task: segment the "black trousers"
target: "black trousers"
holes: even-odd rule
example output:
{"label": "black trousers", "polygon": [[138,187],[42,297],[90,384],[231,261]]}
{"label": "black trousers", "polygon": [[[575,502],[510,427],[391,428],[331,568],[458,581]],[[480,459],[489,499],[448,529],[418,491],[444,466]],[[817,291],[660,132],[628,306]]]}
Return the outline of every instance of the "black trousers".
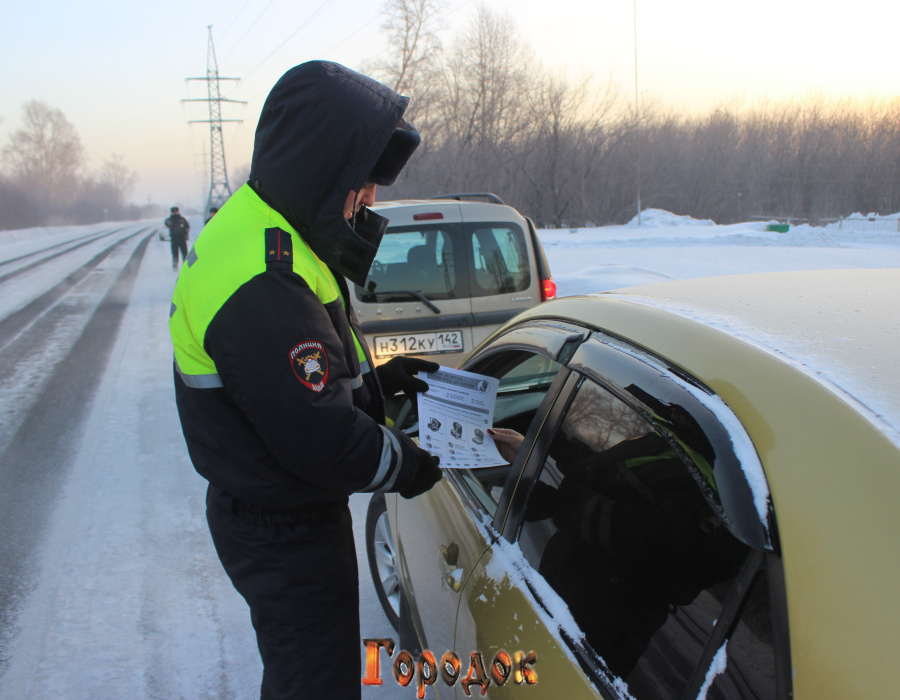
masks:
{"label": "black trousers", "polygon": [[179,250],[181,253],[181,258],[182,262],[186,261],[188,252],[187,249],[187,241],[184,237],[172,235],[171,238],[171,248],[173,265],[177,265],[179,258]]}
{"label": "black trousers", "polygon": [[341,504],[322,509],[274,513],[250,507],[211,485],[207,494],[207,518],[217,553],[234,586],[248,603],[264,668],[261,689],[261,700],[320,698],[358,700],[361,696],[359,598],[357,561],[349,505]]}

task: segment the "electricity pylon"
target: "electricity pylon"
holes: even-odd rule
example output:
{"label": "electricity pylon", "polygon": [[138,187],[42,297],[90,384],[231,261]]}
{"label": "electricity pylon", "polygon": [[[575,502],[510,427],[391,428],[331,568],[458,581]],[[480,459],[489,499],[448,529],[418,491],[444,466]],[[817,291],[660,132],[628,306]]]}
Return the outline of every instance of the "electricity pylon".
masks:
{"label": "electricity pylon", "polygon": [[211,207],[219,207],[231,196],[232,192],[227,177],[222,131],[222,122],[243,122],[239,119],[221,119],[221,102],[230,102],[246,104],[246,102],[221,97],[219,82],[225,80],[239,80],[239,78],[228,78],[219,76],[210,24],[209,27],[207,76],[203,78],[187,78],[188,81],[195,80],[206,81],[208,86],[208,98],[185,99],[181,101],[204,101],[209,103],[209,120],[189,120],[188,123],[210,123],[210,188],[204,214],[208,213]]}

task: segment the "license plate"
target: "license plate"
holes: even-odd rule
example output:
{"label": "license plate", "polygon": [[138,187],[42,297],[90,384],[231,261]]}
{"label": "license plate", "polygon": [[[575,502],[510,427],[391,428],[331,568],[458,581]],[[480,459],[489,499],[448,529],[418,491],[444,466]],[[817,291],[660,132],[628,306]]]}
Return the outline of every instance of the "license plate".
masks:
{"label": "license plate", "polygon": [[375,357],[380,358],[398,355],[421,354],[453,353],[463,351],[463,344],[462,331],[457,330],[377,336],[374,337],[374,347]]}

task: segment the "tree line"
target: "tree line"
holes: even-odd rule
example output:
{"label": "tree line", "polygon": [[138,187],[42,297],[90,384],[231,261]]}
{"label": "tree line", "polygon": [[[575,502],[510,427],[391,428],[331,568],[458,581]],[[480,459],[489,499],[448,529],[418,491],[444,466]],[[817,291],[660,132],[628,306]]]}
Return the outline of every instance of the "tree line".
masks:
{"label": "tree line", "polygon": [[642,97],[638,120],[634,103],[610,83],[601,83],[589,76],[575,79],[544,70],[518,38],[513,19],[480,6],[465,29],[445,45],[440,29],[444,0],[389,0],[385,6],[386,57],[361,68],[412,99],[407,117],[423,134],[423,144],[390,194],[392,198],[429,196],[450,192],[493,192],[546,228],[623,223],[636,216],[638,195],[643,208],[658,208],[726,224],[755,217],[803,219],[815,223],[855,212],[900,212],[900,99],[838,100],[812,95],[786,102],[724,103],[702,115],[676,114]]}
{"label": "tree line", "polygon": [[[644,97],[639,108],[612,83],[585,76],[573,77],[545,70],[518,35],[513,19],[480,5],[457,36],[444,37],[445,0],[388,0],[384,6],[386,49],[381,58],[358,68],[412,99],[406,116],[423,135],[423,142],[388,197],[425,197],[454,192],[493,192],[546,228],[625,223],[637,214],[637,204],[724,223],[763,217],[821,222],[856,212],[888,214],[900,211],[900,99],[841,100],[812,95],[785,102],[724,103],[701,115],[677,114]],[[59,110],[34,100],[23,105],[22,127],[12,135],[2,153],[6,171],[0,174],[0,229],[136,218],[158,214],[127,202],[137,176],[115,155],[96,173],[85,174],[85,155],[78,135]]]}
{"label": "tree line", "polygon": [[11,134],[2,152],[5,171],[0,174],[0,230],[49,225],[94,223],[109,220],[133,220],[146,216],[145,208],[126,202],[138,177],[128,169],[120,156],[113,154],[96,173],[85,172],[86,158],[80,138],[75,129],[59,109],[33,99],[22,106],[21,127]]}

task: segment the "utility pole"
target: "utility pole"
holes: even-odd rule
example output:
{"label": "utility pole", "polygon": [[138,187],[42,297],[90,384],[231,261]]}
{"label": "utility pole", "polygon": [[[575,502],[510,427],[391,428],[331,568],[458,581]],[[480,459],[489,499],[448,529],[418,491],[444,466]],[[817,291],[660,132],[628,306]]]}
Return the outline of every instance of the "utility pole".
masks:
{"label": "utility pole", "polygon": [[189,120],[189,123],[208,123],[210,127],[210,187],[204,214],[208,214],[211,207],[219,207],[231,196],[232,192],[227,177],[222,131],[222,122],[243,122],[239,119],[221,119],[221,102],[228,102],[246,104],[246,102],[221,97],[219,82],[225,80],[239,80],[239,78],[219,77],[211,29],[212,25],[208,25],[208,55],[207,76],[203,78],[186,78],[187,81],[195,80],[208,82],[208,98],[185,99],[181,102],[194,101],[208,102],[209,112],[209,120]]}
{"label": "utility pole", "polygon": [[640,159],[640,109],[638,87],[638,63],[637,40],[637,27],[636,0],[633,0],[633,5],[634,19],[633,23],[634,29],[634,47],[635,79],[635,98],[636,120],[636,164],[637,186],[637,224],[640,228],[641,222],[641,182]]}

